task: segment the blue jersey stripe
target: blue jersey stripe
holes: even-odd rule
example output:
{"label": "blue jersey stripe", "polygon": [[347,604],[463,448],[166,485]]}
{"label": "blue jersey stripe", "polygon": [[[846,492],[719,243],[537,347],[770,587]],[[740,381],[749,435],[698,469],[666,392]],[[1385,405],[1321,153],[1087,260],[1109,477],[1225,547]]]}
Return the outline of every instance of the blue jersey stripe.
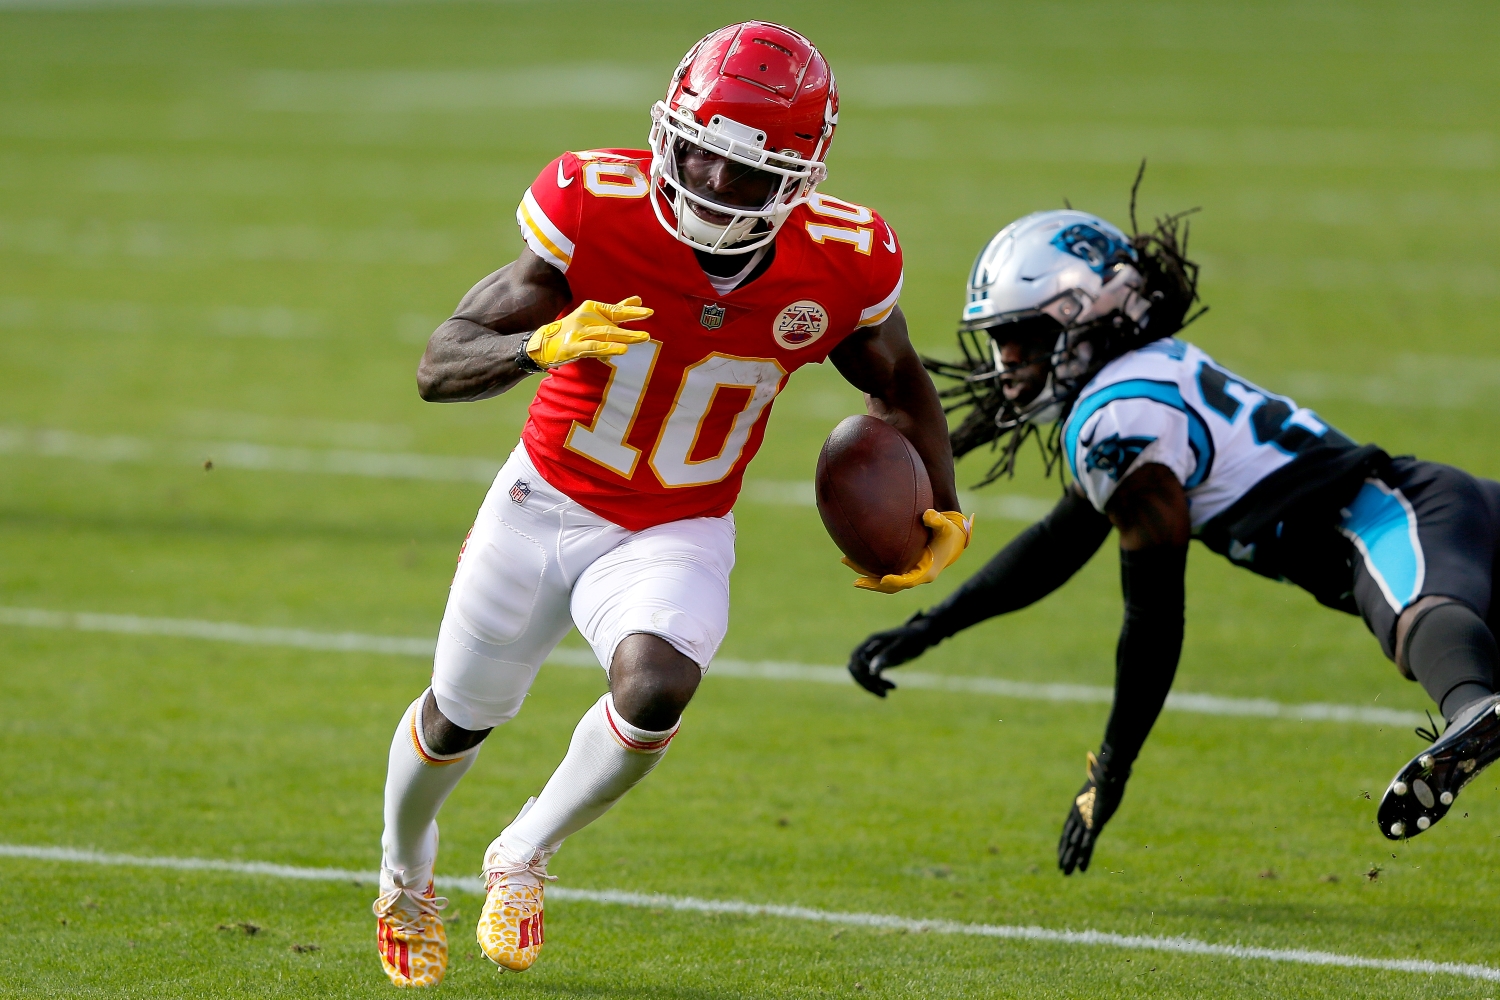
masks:
{"label": "blue jersey stripe", "polygon": [[1378,481],[1366,482],[1344,512],[1341,529],[1356,545],[1387,600],[1398,614],[1420,596],[1425,577],[1425,559],[1417,533],[1414,513],[1399,490],[1393,490]]}
{"label": "blue jersey stripe", "polygon": [[1212,436],[1204,420],[1184,399],[1177,383],[1143,379],[1131,379],[1109,385],[1079,401],[1064,427],[1064,445],[1070,468],[1075,479],[1079,478],[1076,455],[1078,438],[1084,425],[1101,408],[1111,402],[1122,399],[1143,398],[1175,408],[1187,415],[1189,442],[1196,459],[1196,467],[1184,485],[1188,491],[1203,483],[1211,471],[1214,455]]}

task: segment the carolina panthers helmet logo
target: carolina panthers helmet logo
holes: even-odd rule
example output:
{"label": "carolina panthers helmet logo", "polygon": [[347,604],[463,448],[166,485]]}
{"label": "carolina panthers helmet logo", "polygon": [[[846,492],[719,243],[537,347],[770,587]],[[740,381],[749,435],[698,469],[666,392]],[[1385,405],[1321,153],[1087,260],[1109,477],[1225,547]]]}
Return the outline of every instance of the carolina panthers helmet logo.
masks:
{"label": "carolina panthers helmet logo", "polygon": [[1084,260],[1093,271],[1101,276],[1108,266],[1121,260],[1134,260],[1136,256],[1132,248],[1087,223],[1076,223],[1059,231],[1051,241],[1056,248]]}
{"label": "carolina panthers helmet logo", "polygon": [[1085,469],[1103,471],[1111,478],[1118,481],[1123,473],[1127,471],[1148,445],[1155,441],[1156,437],[1133,437],[1121,438],[1116,433],[1092,446],[1085,459]]}

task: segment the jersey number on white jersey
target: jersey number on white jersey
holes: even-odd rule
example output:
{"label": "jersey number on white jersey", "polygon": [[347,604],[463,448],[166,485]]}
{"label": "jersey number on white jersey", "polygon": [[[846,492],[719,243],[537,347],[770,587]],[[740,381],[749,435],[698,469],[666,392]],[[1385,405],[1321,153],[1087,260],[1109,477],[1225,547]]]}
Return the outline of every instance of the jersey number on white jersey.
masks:
{"label": "jersey number on white jersey", "polygon": [[1232,424],[1244,406],[1250,406],[1250,423],[1256,444],[1272,444],[1289,453],[1296,453],[1310,438],[1322,436],[1328,428],[1306,411],[1298,412],[1288,400],[1272,395],[1216,366],[1204,362],[1198,367],[1197,382],[1205,403]]}

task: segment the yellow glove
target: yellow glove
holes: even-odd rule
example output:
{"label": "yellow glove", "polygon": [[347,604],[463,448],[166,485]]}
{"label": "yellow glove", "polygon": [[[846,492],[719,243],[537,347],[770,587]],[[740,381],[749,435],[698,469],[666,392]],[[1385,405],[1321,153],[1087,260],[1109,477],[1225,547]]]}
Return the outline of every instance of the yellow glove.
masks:
{"label": "yellow glove", "polygon": [[969,543],[974,518],[966,518],[959,512],[940,512],[930,509],[923,514],[923,523],[932,531],[932,537],[916,566],[905,574],[888,574],[879,578],[864,570],[846,558],[841,561],[862,575],[853,583],[858,588],[890,594],[934,581],[941,572],[956,561]]}
{"label": "yellow glove", "polygon": [[582,358],[615,356],[625,353],[629,345],[645,342],[651,337],[644,331],[622,329],[618,324],[642,320],[653,315],[654,309],[640,307],[641,297],[632,296],[615,305],[587,300],[565,317],[537,329],[526,342],[526,354],[539,366],[548,370]]}

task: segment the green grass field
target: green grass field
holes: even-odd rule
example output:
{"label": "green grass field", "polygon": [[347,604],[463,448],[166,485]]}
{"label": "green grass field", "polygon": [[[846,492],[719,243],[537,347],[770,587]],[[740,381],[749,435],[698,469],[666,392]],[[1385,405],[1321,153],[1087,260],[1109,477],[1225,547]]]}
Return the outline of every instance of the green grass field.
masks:
{"label": "green grass field", "polygon": [[[495,468],[517,438],[529,393],[469,406],[422,404],[411,377],[423,340],[469,285],[518,251],[513,207],[534,173],[561,150],[644,143],[648,107],[685,48],[708,29],[751,15],[787,20],[828,52],[846,102],[825,191],[878,207],[901,233],[908,261],[904,307],[922,350],[947,353],[971,256],[1007,220],[1067,200],[1123,222],[1134,166],[1148,156],[1144,214],[1203,206],[1193,231],[1211,311],[1190,336],[1237,372],[1304,400],[1353,437],[1500,477],[1500,352],[1492,321],[1500,287],[1500,18],[1492,4],[1168,4],[279,3],[58,5],[0,3],[0,844],[372,871],[377,863],[381,789],[390,730],[429,672],[422,657],[25,625],[22,608],[424,638],[435,633],[457,549],[485,489],[472,469]],[[1394,850],[1374,829],[1374,794],[1420,744],[1405,725],[1165,713],[1088,874],[1065,879],[1054,870],[1055,839],[1108,706],[907,687],[882,703],[852,686],[710,674],[668,759],[622,806],[570,841],[551,867],[562,885],[983,924],[1065,929],[1500,967],[1500,780],[1487,773],[1440,828]],[[1458,975],[1369,970],[556,899],[542,962],[526,976],[499,978],[472,945],[478,896],[453,892],[449,994],[560,997],[1496,997],[1500,983]],[[374,950],[368,885],[10,857],[0,923],[0,995],[346,996],[388,994]],[[934,588],[894,599],[855,592],[812,507],[763,502],[810,478],[820,440],[860,399],[829,369],[802,371],[779,402],[743,504],[728,659],[839,665],[854,642],[932,602],[1023,526],[1012,514],[1056,494],[1035,469],[984,493],[975,549]],[[1429,703],[1384,660],[1362,625],[1194,548],[1179,691],[1417,711]],[[1065,590],[1034,609],[974,629],[909,668],[948,676],[1109,685],[1119,610],[1116,559],[1108,548]],[[440,875],[473,876],[483,848],[557,764],[577,717],[604,687],[600,670],[546,668],[520,718],[496,735],[444,812]],[[983,454],[963,463],[964,483],[983,475]]]}

